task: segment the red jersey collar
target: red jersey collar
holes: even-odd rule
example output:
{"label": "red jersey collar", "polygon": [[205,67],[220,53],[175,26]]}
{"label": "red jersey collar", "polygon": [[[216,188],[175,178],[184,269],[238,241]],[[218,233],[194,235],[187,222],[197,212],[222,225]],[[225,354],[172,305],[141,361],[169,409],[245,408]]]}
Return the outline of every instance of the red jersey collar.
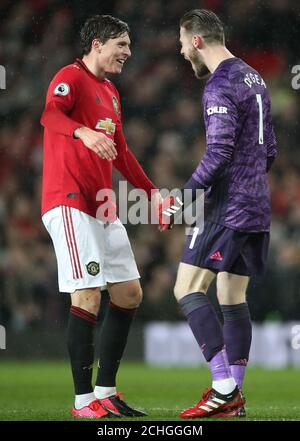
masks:
{"label": "red jersey collar", "polygon": [[80,65],[80,67],[84,69],[88,74],[91,77],[98,82],[102,82],[105,81],[105,77],[104,79],[100,79],[97,77],[91,72],[81,58],[76,58],[76,63]]}

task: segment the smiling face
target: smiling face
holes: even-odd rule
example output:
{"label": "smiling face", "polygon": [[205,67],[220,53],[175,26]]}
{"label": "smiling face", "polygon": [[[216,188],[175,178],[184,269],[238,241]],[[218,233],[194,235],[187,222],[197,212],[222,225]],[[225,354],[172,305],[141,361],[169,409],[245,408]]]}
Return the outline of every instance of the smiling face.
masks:
{"label": "smiling face", "polygon": [[98,59],[99,63],[106,73],[117,74],[121,74],[123,66],[126,60],[131,56],[130,45],[130,39],[128,34],[124,32],[121,36],[107,40],[104,44],[99,43],[98,50]]}
{"label": "smiling face", "polygon": [[197,36],[193,36],[191,33],[187,32],[184,27],[180,27],[180,37],[181,49],[180,53],[183,55],[186,60],[190,62],[195,73],[195,76],[199,79],[204,78],[209,72],[208,68],[207,68],[199,51],[196,47],[197,41]]}

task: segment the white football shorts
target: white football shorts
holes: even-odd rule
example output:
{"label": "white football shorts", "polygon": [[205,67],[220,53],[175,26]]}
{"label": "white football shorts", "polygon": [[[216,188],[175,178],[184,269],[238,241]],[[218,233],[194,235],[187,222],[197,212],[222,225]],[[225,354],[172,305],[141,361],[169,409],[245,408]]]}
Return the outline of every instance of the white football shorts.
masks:
{"label": "white football shorts", "polygon": [[113,283],[134,280],[140,277],[125,227],[119,219],[110,224],[105,224],[99,220],[77,209],[66,206],[60,206],[54,208],[43,215],[42,220],[53,242],[58,266],[58,283],[60,292],[72,293],[78,289],[98,287],[105,288],[108,282]]}

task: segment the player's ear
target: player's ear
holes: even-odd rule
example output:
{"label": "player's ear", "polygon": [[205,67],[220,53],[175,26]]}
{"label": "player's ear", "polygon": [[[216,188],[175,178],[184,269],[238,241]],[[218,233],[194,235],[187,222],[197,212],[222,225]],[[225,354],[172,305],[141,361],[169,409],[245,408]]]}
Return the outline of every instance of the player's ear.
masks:
{"label": "player's ear", "polygon": [[92,42],[92,48],[98,52],[100,53],[102,49],[102,45],[103,46],[101,42],[97,39],[94,39]]}
{"label": "player's ear", "polygon": [[192,41],[192,43],[195,49],[202,49],[203,45],[203,40],[201,36],[199,35],[194,35]]}

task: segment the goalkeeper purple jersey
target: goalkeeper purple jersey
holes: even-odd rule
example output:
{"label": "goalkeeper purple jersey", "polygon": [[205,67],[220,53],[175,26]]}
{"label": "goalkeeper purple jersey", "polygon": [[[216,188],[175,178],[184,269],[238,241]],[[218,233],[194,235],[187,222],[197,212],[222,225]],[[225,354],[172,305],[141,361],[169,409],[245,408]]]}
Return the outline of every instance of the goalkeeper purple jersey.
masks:
{"label": "goalkeeper purple jersey", "polygon": [[191,177],[198,183],[198,187],[205,189],[205,221],[211,221],[238,231],[253,232],[269,231],[271,214],[269,189],[267,173],[276,155],[276,143],[272,123],[268,91],[265,83],[261,76],[252,68],[239,58],[231,58],[222,62],[208,80],[205,87],[203,98],[204,115],[206,134],[206,153]]}

